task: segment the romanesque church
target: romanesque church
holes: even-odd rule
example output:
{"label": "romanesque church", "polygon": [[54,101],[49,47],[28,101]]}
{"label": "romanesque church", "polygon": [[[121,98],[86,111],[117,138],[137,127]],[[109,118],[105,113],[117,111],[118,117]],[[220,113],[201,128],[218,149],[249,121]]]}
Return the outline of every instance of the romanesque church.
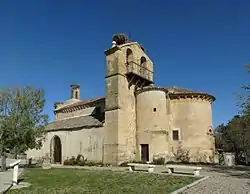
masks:
{"label": "romanesque church", "polygon": [[80,97],[80,86],[75,84],[70,86],[71,94],[70,99],[63,102],[55,102],[54,107],[55,120],[46,127],[46,137],[43,146],[40,150],[29,150],[27,154],[29,158],[39,158],[48,154],[51,156],[51,163],[62,163],[66,159],[81,154],[89,160],[94,161],[99,161],[110,164],[118,164],[125,161],[137,160],[150,161],[158,157],[164,157],[167,161],[174,160],[177,152],[181,150],[189,153],[190,161],[199,162],[213,162],[215,148],[212,125],[212,104],[216,97],[205,93],[177,87],[158,87],[154,82],[154,65],[143,47],[137,42],[133,42],[128,40],[124,34],[114,35],[111,48],[105,51],[106,59],[105,96],[92,99],[82,100]]}

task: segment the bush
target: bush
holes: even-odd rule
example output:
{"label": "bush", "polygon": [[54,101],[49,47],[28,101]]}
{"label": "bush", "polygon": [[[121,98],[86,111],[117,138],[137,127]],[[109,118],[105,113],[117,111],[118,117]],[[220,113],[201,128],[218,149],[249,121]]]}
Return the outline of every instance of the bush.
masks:
{"label": "bush", "polygon": [[99,162],[87,161],[87,158],[84,158],[84,156],[80,154],[75,158],[73,155],[70,159],[67,158],[64,162],[63,164],[66,165],[70,165],[74,166],[72,165],[85,166],[107,166],[109,165],[105,165],[101,162]]}
{"label": "bush", "polygon": [[64,161],[63,165],[74,165],[73,158],[69,159],[68,158]]}
{"label": "bush", "polygon": [[152,163],[156,165],[164,165],[165,163],[165,158],[161,157],[159,158],[154,158]]}
{"label": "bush", "polygon": [[83,165],[87,162],[87,158],[84,158],[84,156],[80,154],[79,153],[76,159],[76,165],[85,166]]}
{"label": "bush", "polygon": [[147,161],[139,161],[134,160],[130,161],[125,161],[119,164],[119,166],[124,167],[128,167],[128,163],[136,163],[143,164],[147,164]]}
{"label": "bush", "polygon": [[126,161],[121,163],[118,165],[121,167],[128,167],[128,163],[130,162]]}
{"label": "bush", "polygon": [[194,165],[202,165],[209,166],[214,165],[216,164],[204,162],[191,162],[183,161],[185,162],[177,161],[167,161],[166,164],[175,164],[179,165],[183,164]]}
{"label": "bush", "polygon": [[84,166],[87,160],[87,159],[84,158],[84,156],[79,154],[76,158],[73,156],[69,159],[67,158],[64,162],[63,164],[66,165],[77,165]]}
{"label": "bush", "polygon": [[76,164],[80,166],[85,166],[86,165],[86,161],[80,161]]}
{"label": "bush", "polygon": [[185,150],[180,147],[182,146],[179,146],[176,153],[174,153],[174,157],[175,161],[180,162],[186,164],[184,163],[189,163],[190,159],[189,152],[190,152],[189,150]]}

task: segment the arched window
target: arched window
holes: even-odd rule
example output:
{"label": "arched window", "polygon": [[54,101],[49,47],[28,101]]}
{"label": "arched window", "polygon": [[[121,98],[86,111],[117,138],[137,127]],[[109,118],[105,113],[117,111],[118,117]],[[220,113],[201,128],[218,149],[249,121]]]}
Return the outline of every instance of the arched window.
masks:
{"label": "arched window", "polygon": [[75,99],[79,99],[79,92],[77,91],[75,91]]}
{"label": "arched window", "polygon": [[147,73],[146,68],[147,70],[147,62],[145,57],[143,55],[140,60],[140,64],[141,66],[140,70],[142,74],[146,75]]}
{"label": "arched window", "polygon": [[133,53],[131,49],[127,49],[126,54],[126,62],[128,63],[133,61]]}
{"label": "arched window", "polygon": [[144,66],[146,65],[146,58],[145,57],[141,57],[140,62],[141,65]]}

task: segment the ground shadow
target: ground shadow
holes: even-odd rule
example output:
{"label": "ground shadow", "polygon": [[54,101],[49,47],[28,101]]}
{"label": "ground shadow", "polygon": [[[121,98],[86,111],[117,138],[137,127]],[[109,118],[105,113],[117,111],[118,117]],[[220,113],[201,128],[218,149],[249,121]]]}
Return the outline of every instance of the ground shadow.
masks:
{"label": "ground shadow", "polygon": [[192,175],[193,177],[193,173],[185,172],[186,173],[180,172],[176,172],[176,171],[172,173],[175,175]]}
{"label": "ground shadow", "polygon": [[225,175],[223,176],[230,177],[241,178],[246,179],[250,179],[250,170],[249,166],[235,166],[231,167],[219,166],[215,166],[217,167],[212,167],[208,169],[207,168],[207,172],[213,172],[222,173]]}
{"label": "ground shadow", "polygon": [[24,181],[26,179],[22,178],[19,178],[17,182],[19,185],[19,183]]}
{"label": "ground shadow", "polygon": [[238,166],[221,166],[215,165],[217,166],[211,166],[211,168],[215,169],[226,170],[230,170],[245,171],[250,171],[250,166],[236,165]]}

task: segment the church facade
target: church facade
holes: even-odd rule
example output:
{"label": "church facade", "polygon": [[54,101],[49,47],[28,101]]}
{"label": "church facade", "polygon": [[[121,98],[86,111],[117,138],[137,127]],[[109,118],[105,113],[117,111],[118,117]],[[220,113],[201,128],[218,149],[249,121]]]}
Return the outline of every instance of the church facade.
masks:
{"label": "church facade", "polygon": [[29,150],[27,154],[29,158],[38,158],[48,154],[51,156],[52,163],[62,163],[66,159],[81,154],[89,160],[113,164],[118,164],[124,161],[130,161],[134,160],[141,161],[151,161],[155,158],[163,157],[167,160],[175,160],[178,154],[187,152],[191,162],[213,162],[215,148],[212,125],[212,104],[215,99],[215,97],[206,93],[199,92],[177,87],[157,87],[154,83],[154,66],[152,62],[144,49],[139,43],[135,42],[114,39],[112,43],[112,47],[105,51],[106,59],[106,78],[105,76],[106,93],[105,97],[85,100],[80,99],[80,85],[71,85],[71,98],[64,102],[55,103],[54,110],[55,120],[46,127],[46,137],[43,146],[40,150]]}

